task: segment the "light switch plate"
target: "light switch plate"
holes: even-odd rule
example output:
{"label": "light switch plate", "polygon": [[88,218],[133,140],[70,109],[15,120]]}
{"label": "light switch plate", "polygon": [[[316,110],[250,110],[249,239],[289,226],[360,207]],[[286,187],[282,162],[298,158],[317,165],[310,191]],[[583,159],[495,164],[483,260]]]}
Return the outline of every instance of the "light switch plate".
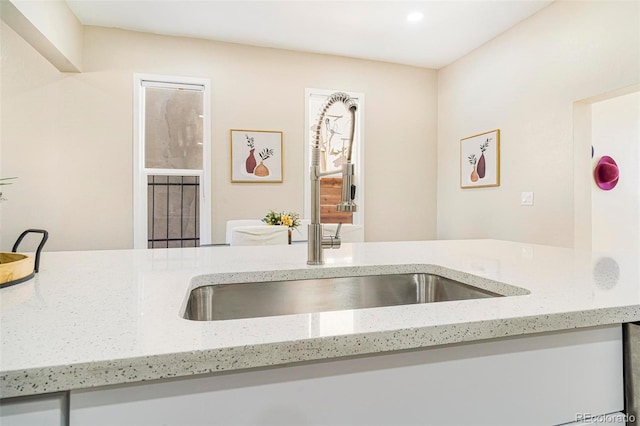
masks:
{"label": "light switch plate", "polygon": [[521,195],[521,205],[526,206],[533,206],[534,202],[534,193],[532,192],[522,192]]}

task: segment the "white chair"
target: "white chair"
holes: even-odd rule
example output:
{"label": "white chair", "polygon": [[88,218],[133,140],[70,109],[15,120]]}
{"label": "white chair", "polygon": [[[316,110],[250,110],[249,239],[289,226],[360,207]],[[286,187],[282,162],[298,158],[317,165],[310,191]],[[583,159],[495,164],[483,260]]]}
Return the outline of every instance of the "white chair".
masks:
{"label": "white chair", "polygon": [[[361,225],[343,224],[341,228],[340,235],[340,240],[343,242],[364,242],[364,227]],[[335,235],[338,224],[331,223],[333,224],[324,224],[324,231],[325,235]]]}
{"label": "white chair", "polygon": [[292,242],[308,241],[308,226],[310,223],[310,219],[300,219],[300,225],[296,228],[292,230]]}
{"label": "white chair", "polygon": [[232,234],[232,230],[237,227],[244,226],[268,226],[260,220],[254,219],[249,220],[230,220],[226,222],[226,235],[225,240],[226,244],[231,244]]}
{"label": "white chair", "polygon": [[288,244],[288,227],[284,226],[270,226],[263,224],[264,225],[246,226],[237,226],[232,229],[231,236],[230,245],[234,246],[247,245],[267,245]]}

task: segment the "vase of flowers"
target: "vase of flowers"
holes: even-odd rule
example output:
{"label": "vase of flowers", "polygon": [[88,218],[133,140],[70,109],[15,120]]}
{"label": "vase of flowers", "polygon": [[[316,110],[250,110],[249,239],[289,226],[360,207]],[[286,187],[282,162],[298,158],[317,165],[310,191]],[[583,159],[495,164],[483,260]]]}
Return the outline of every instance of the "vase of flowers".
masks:
{"label": "vase of flowers", "polygon": [[479,179],[481,179],[485,177],[486,171],[486,163],[485,156],[484,154],[487,149],[489,145],[490,140],[488,137],[485,142],[480,147],[481,152],[482,152],[481,156],[478,161],[477,168],[477,172]]}
{"label": "vase of flowers", "polygon": [[274,149],[264,148],[259,154],[261,161],[256,167],[254,171],[254,175],[261,177],[267,177],[270,173],[268,167],[263,163],[274,154]]}
{"label": "vase of flowers", "polygon": [[477,159],[475,154],[473,154],[468,157],[469,163],[470,164],[472,165],[473,169],[471,174],[470,177],[471,182],[477,182],[479,178],[479,176],[477,172]]}
{"label": "vase of flowers", "polygon": [[267,215],[261,220],[269,225],[278,226],[288,226],[288,243],[291,244],[292,240],[292,230],[296,228],[300,225],[300,215],[295,212],[278,212],[271,210],[267,213]]}
{"label": "vase of flowers", "polygon": [[256,167],[257,163],[256,159],[254,155],[255,149],[254,138],[247,135],[245,135],[247,140],[247,145],[249,148],[249,155],[245,161],[245,165],[247,173],[253,174]]}

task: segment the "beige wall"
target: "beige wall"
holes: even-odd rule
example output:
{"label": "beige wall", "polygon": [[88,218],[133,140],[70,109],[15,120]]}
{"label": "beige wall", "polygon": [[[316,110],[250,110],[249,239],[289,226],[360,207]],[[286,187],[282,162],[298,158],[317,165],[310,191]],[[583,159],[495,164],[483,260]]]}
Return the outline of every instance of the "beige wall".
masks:
{"label": "beige wall", "polygon": [[[461,59],[438,72],[438,237],[443,239],[466,238],[494,238],[572,247],[574,240],[574,187],[580,191],[591,186],[588,180],[574,182],[573,102],[640,83],[640,4],[636,1],[556,1],[548,7]],[[459,142],[461,138],[497,128],[501,129],[501,187],[463,190],[459,188]],[[532,207],[520,206],[520,194],[524,191],[534,191],[536,204]]]}
{"label": "beige wall", "polygon": [[[366,236],[368,241],[430,239],[436,236],[440,238],[495,238],[565,246],[574,245],[574,225],[581,229],[580,216],[573,203],[590,190],[590,182],[574,180],[574,143],[585,145],[583,140],[574,141],[576,102],[640,83],[640,3],[633,1],[558,1],[456,62],[438,72],[384,63],[90,27],[84,29],[83,74],[61,74],[7,26],[2,24],[0,167],[3,176],[19,176],[19,182],[3,190],[10,199],[2,205],[1,249],[7,250],[21,229],[40,226],[53,232],[48,249],[124,248],[132,245],[132,74],[136,72],[205,77],[212,79],[213,195],[213,242],[223,242],[225,220],[261,217],[268,208],[302,211],[304,116],[304,88],[309,87],[365,92]],[[229,128],[283,130],[285,146],[284,184],[230,184],[229,179]],[[459,188],[459,138],[500,127],[501,131],[501,187],[463,190]],[[534,191],[535,206],[520,207],[520,192]]]}
{"label": "beige wall", "polygon": [[[309,172],[303,168],[304,130],[304,89],[308,87],[361,92],[365,94],[366,237],[367,241],[433,239],[436,232],[436,156],[437,78],[434,70],[369,61],[262,48],[93,27],[84,28],[83,74],[61,74],[3,23],[2,28],[2,116],[0,168],[4,176],[19,176],[19,181],[5,192],[9,200],[2,205],[2,250],[7,250],[21,230],[34,226],[50,230],[49,250],[132,248],[132,92],[134,72],[205,77],[212,80],[213,242],[224,242],[227,219],[261,218],[269,208],[302,211],[303,180]],[[284,132],[284,182],[280,184],[231,184],[229,176],[229,132],[230,128],[280,130]]]}

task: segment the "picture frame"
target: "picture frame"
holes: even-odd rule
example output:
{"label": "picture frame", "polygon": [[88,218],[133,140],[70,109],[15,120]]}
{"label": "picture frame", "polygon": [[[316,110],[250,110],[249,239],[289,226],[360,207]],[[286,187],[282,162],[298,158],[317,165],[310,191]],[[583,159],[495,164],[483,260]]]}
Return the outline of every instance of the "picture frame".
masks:
{"label": "picture frame", "polygon": [[500,130],[497,129],[467,137],[460,140],[460,186],[462,189],[491,187],[500,186]]}
{"label": "picture frame", "polygon": [[283,131],[230,129],[231,161],[231,182],[236,183],[283,183]]}

